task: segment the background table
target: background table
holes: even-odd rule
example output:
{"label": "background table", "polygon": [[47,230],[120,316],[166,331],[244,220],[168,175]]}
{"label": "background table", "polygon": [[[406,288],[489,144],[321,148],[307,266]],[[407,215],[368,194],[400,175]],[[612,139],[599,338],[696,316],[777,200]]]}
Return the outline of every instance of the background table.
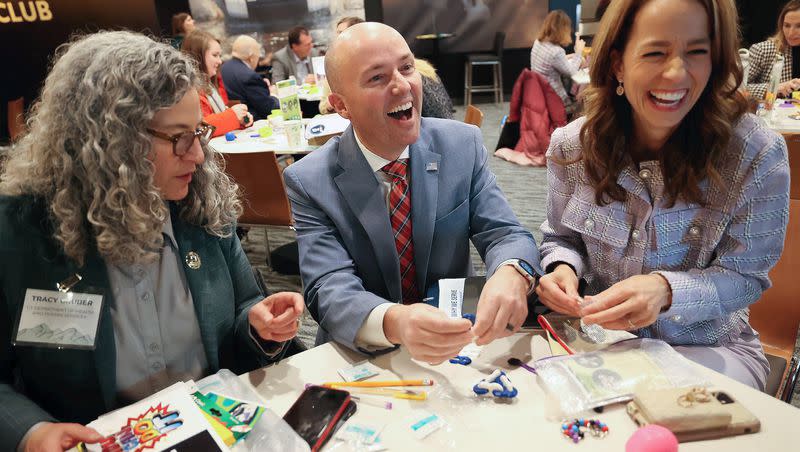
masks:
{"label": "background table", "polygon": [[765,112],[764,118],[768,125],[774,130],[783,134],[800,133],[800,119],[794,119],[789,116],[800,114],[800,109],[798,109],[794,103],[780,100],[776,102],[772,112]]}
{"label": "background table", "polygon": [[283,131],[274,132],[271,136],[265,138],[250,136],[253,135],[258,135],[257,128],[263,123],[247,129],[234,132],[237,138],[233,141],[227,141],[225,136],[219,136],[210,140],[209,146],[219,153],[235,153],[274,152],[278,155],[285,154],[308,154],[317,147],[308,145],[307,140],[303,139],[300,147],[289,147],[287,139]]}
{"label": "background table", "polygon": [[[621,404],[606,408],[604,413],[591,416],[608,424],[611,433],[604,439],[588,437],[577,446],[560,434],[560,418],[547,419],[548,409],[544,392],[537,382],[537,377],[521,368],[510,370],[506,362],[509,357],[517,357],[526,362],[549,354],[549,346],[540,335],[518,334],[495,342],[483,349],[481,356],[470,367],[447,363],[435,366],[413,361],[403,348],[370,360],[383,371],[373,379],[407,379],[432,378],[437,382],[429,391],[429,400],[422,402],[383,398],[374,399],[391,401],[395,409],[389,410],[361,403],[357,412],[348,422],[386,425],[380,437],[389,450],[536,450],[540,451],[569,450],[578,447],[594,451],[621,451],[636,427]],[[761,433],[681,444],[680,451],[766,451],[797,450],[793,431],[800,423],[800,410],[710,370],[697,365],[717,389],[723,389],[754,413],[761,420]],[[366,358],[339,345],[328,343],[294,356],[270,367],[251,372],[240,377],[263,397],[269,407],[280,415],[284,414],[302,391],[306,383],[341,381],[336,369],[347,367]],[[471,391],[472,385],[496,368],[504,368],[519,391],[518,397],[511,404],[476,398]],[[424,409],[445,419],[447,426],[422,440],[414,439],[409,430],[413,415],[419,416]],[[331,449],[336,440],[332,439],[325,449]]]}

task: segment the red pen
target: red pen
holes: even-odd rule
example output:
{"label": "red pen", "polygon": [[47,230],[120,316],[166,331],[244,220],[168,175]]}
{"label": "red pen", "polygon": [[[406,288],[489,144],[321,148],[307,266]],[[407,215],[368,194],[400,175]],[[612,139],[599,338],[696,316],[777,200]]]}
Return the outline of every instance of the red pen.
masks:
{"label": "red pen", "polygon": [[538,323],[566,350],[568,354],[572,355],[576,353],[560,338],[560,337],[555,331],[548,321],[544,316],[540,314],[537,318]]}

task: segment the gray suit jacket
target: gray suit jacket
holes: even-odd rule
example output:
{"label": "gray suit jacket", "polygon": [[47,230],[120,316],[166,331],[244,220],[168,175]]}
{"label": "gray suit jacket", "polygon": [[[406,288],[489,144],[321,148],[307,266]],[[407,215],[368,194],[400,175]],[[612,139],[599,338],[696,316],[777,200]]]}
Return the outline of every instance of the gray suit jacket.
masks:
{"label": "gray suit jacket", "polygon": [[[279,81],[289,79],[290,76],[295,76],[298,84],[302,84],[303,80],[298,76],[293,52],[288,44],[285,47],[274,53],[271,61],[272,65],[271,79],[273,83],[277,83]],[[308,58],[309,66],[311,65],[311,57],[317,56],[317,52],[312,51]]]}
{"label": "gray suit jacket", "polygon": [[[309,311],[321,326],[316,343],[333,340],[353,348],[357,332],[373,308],[388,301],[401,301],[401,282],[398,259],[386,204],[376,176],[358,147],[351,126],[341,137],[332,139],[325,146],[285,169],[284,176],[297,227],[301,272]],[[418,289],[425,294],[425,288],[443,278],[465,277],[472,273],[469,242],[471,240],[486,263],[488,276],[493,274],[499,264],[510,258],[521,258],[538,269],[539,257],[533,236],[520,225],[487,165],[488,156],[478,128],[451,120],[422,118],[420,138],[410,148],[411,194],[414,250]]]}

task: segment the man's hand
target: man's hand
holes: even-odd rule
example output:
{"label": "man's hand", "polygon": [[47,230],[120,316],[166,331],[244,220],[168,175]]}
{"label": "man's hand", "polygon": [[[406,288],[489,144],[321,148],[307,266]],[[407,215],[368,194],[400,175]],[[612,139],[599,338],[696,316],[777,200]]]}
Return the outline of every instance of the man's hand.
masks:
{"label": "man's hand", "polygon": [[414,359],[432,364],[438,364],[457,355],[462,348],[472,341],[471,322],[466,319],[450,319],[440,310],[424,303],[418,303],[411,305],[396,305],[389,308],[384,317],[384,333],[390,342],[404,346]]}
{"label": "man's hand", "polygon": [[598,324],[607,329],[626,330],[633,330],[645,327],[654,323],[662,309],[671,305],[671,287],[665,278],[657,274],[636,275],[619,282],[597,295],[585,298],[587,302],[592,302],[582,309],[581,315],[585,324]]}
{"label": "man's hand", "polygon": [[80,442],[91,444],[101,441],[104,437],[95,430],[76,423],[44,423],[35,428],[25,443],[25,452],[62,452],[74,447]]}
{"label": "man's hand", "polygon": [[545,275],[540,278],[536,291],[540,301],[553,311],[575,317],[580,316],[580,307],[578,301],[579,296],[578,291],[578,280],[577,276],[570,266],[565,264],[560,264],[552,272]]}
{"label": "man's hand", "polygon": [[[509,265],[502,265],[489,279],[484,286],[480,296],[477,308],[476,319],[473,329],[477,345],[485,345],[498,338],[509,336],[524,323],[527,313],[527,294],[529,287],[529,282],[516,269]],[[506,329],[509,325],[513,330]]]}
{"label": "man's hand", "polygon": [[281,292],[269,296],[250,308],[248,315],[249,322],[262,339],[278,342],[283,342],[291,339],[296,335],[299,324],[299,318],[304,309],[304,301],[301,294],[292,292]]}

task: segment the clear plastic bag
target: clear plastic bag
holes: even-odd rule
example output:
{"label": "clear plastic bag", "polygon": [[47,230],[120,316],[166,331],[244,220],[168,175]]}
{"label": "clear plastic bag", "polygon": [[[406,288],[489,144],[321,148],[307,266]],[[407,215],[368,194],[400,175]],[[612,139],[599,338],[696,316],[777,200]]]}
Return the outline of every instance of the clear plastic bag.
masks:
{"label": "clear plastic bag", "polygon": [[[235,444],[231,449],[235,452],[261,451],[282,452],[305,452],[310,450],[308,444],[279,416],[266,405],[265,409],[259,420],[247,436]],[[200,380],[195,383],[197,390],[205,394],[211,392],[235,399],[253,402],[264,406],[258,394],[242,382],[237,376],[227,369],[223,369],[214,374]]]}
{"label": "clear plastic bag", "polygon": [[614,403],[630,400],[636,391],[662,389],[686,386],[707,386],[708,382],[696,371],[692,364],[665,342],[653,339],[633,339],[616,343],[602,350],[572,355],[548,357],[536,361],[535,366],[541,384],[550,398],[554,399],[561,416],[572,416],[589,409]]}

